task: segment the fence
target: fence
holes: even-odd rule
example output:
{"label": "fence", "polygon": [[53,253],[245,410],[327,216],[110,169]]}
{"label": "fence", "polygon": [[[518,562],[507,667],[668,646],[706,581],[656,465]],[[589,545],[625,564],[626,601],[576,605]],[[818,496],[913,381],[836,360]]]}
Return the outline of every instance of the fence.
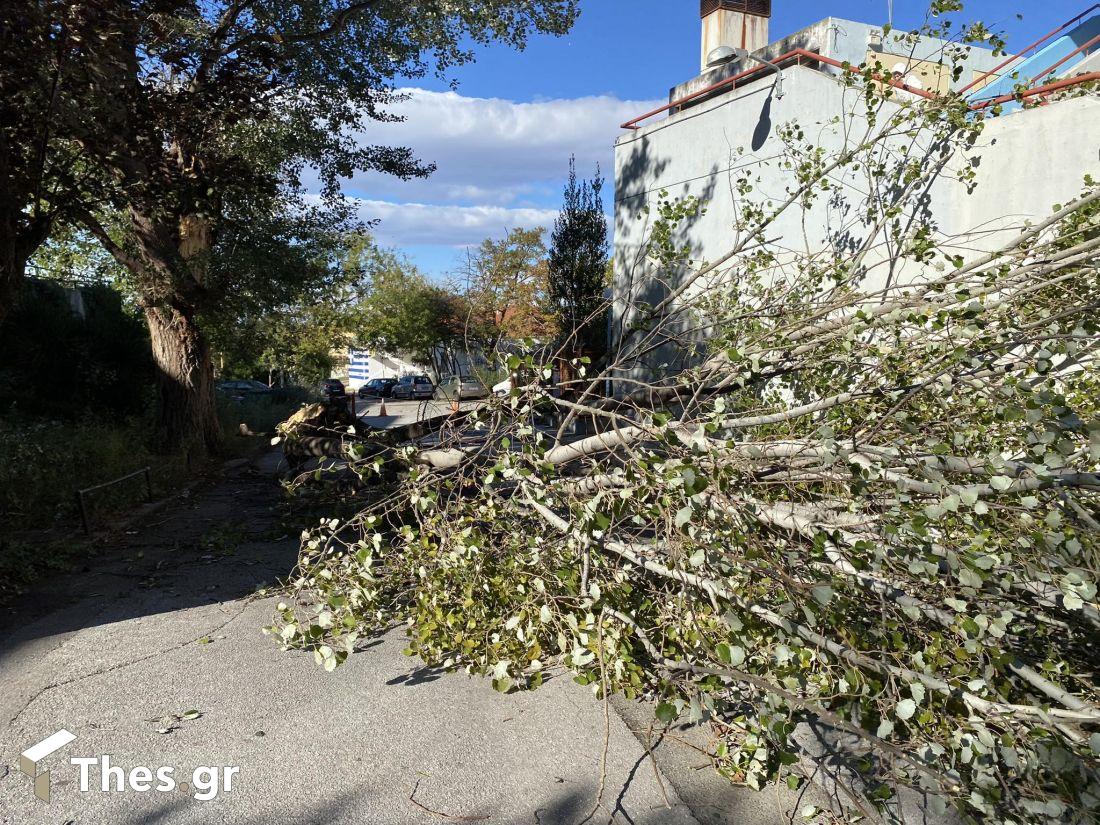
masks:
{"label": "fence", "polygon": [[150,468],[148,466],[114,480],[76,491],[76,497],[84,531],[86,535],[90,535],[91,529],[86,497],[88,494],[114,486],[138,477],[144,475],[146,490],[146,501],[152,503],[153,495],[151,481]]}

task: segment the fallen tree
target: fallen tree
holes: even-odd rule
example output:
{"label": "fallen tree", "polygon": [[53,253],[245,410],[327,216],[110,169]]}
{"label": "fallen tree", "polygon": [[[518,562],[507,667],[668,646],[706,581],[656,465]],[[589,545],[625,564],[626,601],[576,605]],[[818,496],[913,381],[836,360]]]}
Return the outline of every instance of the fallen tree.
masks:
{"label": "fallen tree", "polygon": [[[711,720],[723,737],[714,755],[721,772],[755,787],[800,772],[832,748],[847,766],[832,774],[849,810],[873,821],[899,819],[907,799],[918,798],[923,812],[986,822],[1090,822],[1100,804],[1097,580],[1100,575],[1100,387],[1096,372],[1100,190],[1094,183],[1043,221],[1017,227],[984,253],[942,234],[922,199],[933,176],[966,174],[965,154],[984,125],[955,98],[899,106],[869,71],[853,79],[864,108],[843,125],[848,139],[834,157],[822,156],[793,124],[781,130],[792,181],[784,200],[753,199],[751,177],[733,181],[743,195],[728,254],[715,264],[694,265],[674,238],[692,203],[662,208],[647,255],[648,277],[669,279],[665,300],[639,307],[616,349],[561,399],[533,386],[487,408],[430,449],[411,440],[390,446],[386,457],[403,463],[401,479],[348,522],[327,522],[305,536],[298,574],[269,631],[286,646],[307,648],[329,670],[344,660],[364,635],[405,624],[411,653],[445,668],[490,675],[497,689],[537,688],[548,671],[567,669],[597,694],[655,695],[659,719]],[[822,198],[850,198],[855,177],[865,184],[848,217],[846,246],[794,251],[767,235],[787,212],[813,215]],[[647,352],[668,345],[699,347],[708,346],[698,365],[672,376],[648,375],[638,368]],[[596,434],[571,441],[564,435],[579,416],[597,423]],[[377,454],[353,465],[366,478],[379,469]],[[547,408],[557,411],[559,427],[541,425]],[[826,729],[825,746],[811,743],[810,730]],[[600,393],[609,380],[622,391],[612,400]]]}

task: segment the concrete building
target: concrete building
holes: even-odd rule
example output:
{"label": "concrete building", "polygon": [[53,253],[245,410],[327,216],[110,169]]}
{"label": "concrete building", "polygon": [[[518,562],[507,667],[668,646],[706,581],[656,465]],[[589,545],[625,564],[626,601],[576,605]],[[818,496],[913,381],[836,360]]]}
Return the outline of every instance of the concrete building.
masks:
{"label": "concrete building", "polygon": [[[1100,79],[1100,14],[1095,7],[1070,21],[1025,53],[1005,58],[979,47],[961,51],[956,45],[930,37],[912,37],[869,24],[829,17],[767,46],[768,0],[702,0],[702,74],[671,88],[668,107],[627,122],[615,148],[615,267],[611,338],[613,345],[639,314],[663,299],[685,273],[721,259],[731,248],[731,231],[746,200],[782,202],[792,181],[790,171],[782,168],[782,127],[797,121],[811,146],[831,157],[851,146],[853,135],[873,133],[877,127],[862,108],[862,88],[845,82],[850,67],[872,67],[882,83],[897,86],[877,113],[880,126],[902,109],[921,106],[929,95],[962,95],[975,118],[1000,105],[1003,114],[988,118],[974,146],[945,160],[921,200],[943,241],[965,258],[988,250],[1025,221],[1040,218],[1081,191],[1086,173],[1100,179],[1100,98],[1080,82]],[[796,255],[843,254],[871,230],[852,219],[852,211],[875,183],[850,170],[837,176],[832,194],[809,207],[789,210],[768,228],[769,242]],[[657,268],[649,256],[649,239],[661,199],[698,198],[705,211],[679,224],[676,242],[688,251],[679,271]],[[706,330],[694,334],[698,347],[678,342],[654,348],[624,373],[641,379],[675,372],[699,358]],[[731,260],[683,295],[685,301],[737,274],[737,260]],[[929,163],[931,148],[917,136],[898,149],[912,162]],[[752,180],[753,195],[738,193],[739,178]],[[1023,103],[1011,97],[1017,87],[1028,86]],[[913,273],[891,272],[889,278],[911,277]]]}

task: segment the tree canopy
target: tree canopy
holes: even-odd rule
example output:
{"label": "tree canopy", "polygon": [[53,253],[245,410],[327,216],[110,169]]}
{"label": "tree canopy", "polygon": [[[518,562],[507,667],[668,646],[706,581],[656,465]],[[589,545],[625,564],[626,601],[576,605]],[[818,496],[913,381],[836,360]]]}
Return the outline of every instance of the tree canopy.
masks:
{"label": "tree canopy", "polygon": [[523,229],[515,228],[500,240],[486,239],[469,255],[464,268],[466,302],[468,310],[467,335],[480,346],[488,357],[494,357],[503,341],[518,341],[529,338],[546,341],[554,336],[556,329],[553,315],[548,304],[546,250],[543,240],[544,228]]}
{"label": "tree canopy", "polygon": [[[213,407],[211,355],[200,318],[225,300],[279,286],[276,277],[264,281],[265,267],[240,268],[240,260],[261,261],[279,242],[284,250],[309,243],[319,225],[342,233],[361,219],[339,193],[340,180],[361,170],[374,170],[404,178],[425,175],[433,168],[402,147],[363,145],[358,132],[368,120],[389,120],[395,79],[442,73],[473,58],[473,45],[497,41],[521,49],[532,32],[564,33],[578,10],[575,0],[482,0],[470,3],[315,0],[309,3],[171,0],[99,3],[79,61],[88,70],[78,100],[102,127],[81,137],[81,163],[106,187],[97,203],[80,205],[72,215],[125,266],[148,323],[160,377],[159,441],[165,448],[217,449],[218,431]],[[24,59],[44,66],[53,41],[37,38]],[[17,116],[27,123],[34,113],[16,100]],[[15,205],[18,216],[34,196],[27,193]],[[53,9],[43,0],[34,10]]]}
{"label": "tree canopy", "polygon": [[548,264],[549,301],[558,317],[560,330],[570,348],[601,356],[606,349],[607,317],[604,291],[607,285],[609,238],[601,195],[604,182],[598,167],[592,180],[577,180],[575,159],[571,157],[562,210],[555,223],[551,237]]}
{"label": "tree canopy", "polygon": [[408,261],[394,251],[380,248],[363,235],[349,249],[344,265],[361,279],[364,297],[354,313],[354,340],[358,345],[391,355],[403,354],[422,364],[433,364],[436,348],[453,346],[460,338],[462,331],[462,311],[456,296],[446,289],[431,282]]}
{"label": "tree canopy", "polygon": [[93,56],[100,41],[101,10],[95,4],[69,3],[58,0],[39,0],[35,2],[7,3],[0,12],[0,324],[15,301],[28,261],[53,230],[58,218],[65,218],[86,199],[98,196],[96,171],[87,164],[84,147],[102,138],[117,125],[109,99],[88,95],[97,81]]}

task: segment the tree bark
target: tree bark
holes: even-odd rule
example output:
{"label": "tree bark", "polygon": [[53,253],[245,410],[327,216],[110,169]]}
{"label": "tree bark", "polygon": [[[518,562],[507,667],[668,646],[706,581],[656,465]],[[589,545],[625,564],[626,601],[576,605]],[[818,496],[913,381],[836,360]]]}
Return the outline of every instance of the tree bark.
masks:
{"label": "tree bark", "polygon": [[209,346],[191,311],[175,306],[152,306],[145,309],[155,363],[158,369],[158,401],[154,439],[156,448],[167,453],[183,451],[189,453],[207,454],[219,452],[221,445],[221,431],[216,409],[214,389],[214,373]]}
{"label": "tree bark", "polygon": [[0,220],[0,324],[1,326],[15,304],[24,281],[27,262],[46,238],[52,222],[46,217],[37,217],[20,227],[22,215],[5,209]]}
{"label": "tree bark", "polygon": [[27,258],[19,253],[11,244],[4,242],[0,251],[0,325],[1,327],[16,302],[24,279]]}

